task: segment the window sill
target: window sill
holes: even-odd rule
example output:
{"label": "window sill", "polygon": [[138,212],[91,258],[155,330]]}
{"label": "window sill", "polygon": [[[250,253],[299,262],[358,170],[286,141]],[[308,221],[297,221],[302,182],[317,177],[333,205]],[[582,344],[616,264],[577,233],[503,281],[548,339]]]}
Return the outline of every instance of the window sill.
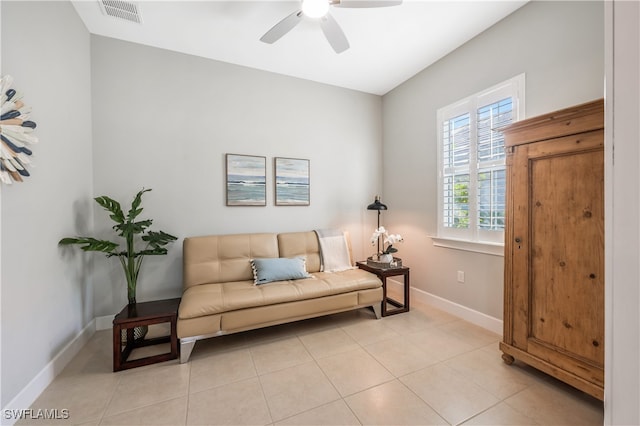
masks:
{"label": "window sill", "polygon": [[475,242],[464,240],[436,237],[431,236],[434,246],[452,249],[475,252],[497,256],[504,256],[504,244],[498,243]]}

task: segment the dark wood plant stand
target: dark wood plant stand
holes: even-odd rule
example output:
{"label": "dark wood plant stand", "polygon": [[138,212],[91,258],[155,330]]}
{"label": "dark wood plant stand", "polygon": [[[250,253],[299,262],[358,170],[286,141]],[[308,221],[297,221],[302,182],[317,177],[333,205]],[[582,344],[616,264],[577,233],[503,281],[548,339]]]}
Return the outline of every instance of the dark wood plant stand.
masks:
{"label": "dark wood plant stand", "polygon": [[[177,334],[177,314],[180,298],[143,302],[125,306],[114,318],[113,323],[113,372],[166,361],[178,358],[179,352]],[[143,338],[138,340],[134,340],[134,327],[147,326],[167,322],[171,324],[171,335],[147,339]],[[171,348],[169,353],[154,355],[129,361],[127,360],[133,349],[162,343],[170,343]],[[122,330],[126,330],[126,342],[123,349],[122,336]]]}
{"label": "dark wood plant stand", "polygon": [[[410,311],[410,267],[394,267],[384,268],[373,266],[364,261],[360,261],[356,263],[357,267],[372,273],[378,276],[382,282],[383,293],[382,310],[382,317]],[[404,301],[402,302],[397,301],[387,296],[387,277],[403,275],[404,293]],[[387,305],[391,305],[396,308],[389,309]]]}

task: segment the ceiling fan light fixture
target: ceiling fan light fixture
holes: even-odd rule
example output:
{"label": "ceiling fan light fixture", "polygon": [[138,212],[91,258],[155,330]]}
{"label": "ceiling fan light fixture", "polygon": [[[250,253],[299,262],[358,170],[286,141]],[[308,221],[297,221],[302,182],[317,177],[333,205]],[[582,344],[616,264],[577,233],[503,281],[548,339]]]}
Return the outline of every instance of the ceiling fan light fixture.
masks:
{"label": "ceiling fan light fixture", "polygon": [[328,13],[329,9],[329,2],[326,0],[303,0],[302,5],[302,10],[305,16],[312,18],[320,18],[324,16]]}

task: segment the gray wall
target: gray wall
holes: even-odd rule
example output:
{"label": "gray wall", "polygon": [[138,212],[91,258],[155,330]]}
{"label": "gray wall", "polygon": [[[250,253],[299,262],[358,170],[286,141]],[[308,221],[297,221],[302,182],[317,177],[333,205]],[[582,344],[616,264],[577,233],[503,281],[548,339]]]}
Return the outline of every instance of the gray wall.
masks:
{"label": "gray wall", "polygon": [[[375,223],[375,215],[363,209],[382,188],[390,209],[382,218],[391,230],[406,236],[399,254],[412,268],[412,285],[495,317],[502,318],[502,258],[433,247],[429,236],[436,233],[436,154],[435,109],[522,72],[527,74],[527,117],[603,96],[602,3],[532,2],[382,98],[162,50],[89,35],[68,2],[2,2],[2,74],[13,74],[33,109],[41,143],[34,148],[37,167],[26,183],[2,189],[1,217],[2,339],[2,404],[3,408],[95,316],[114,314],[127,300],[122,276],[115,261],[56,248],[60,236],[92,232],[94,216],[98,235],[108,235],[110,224],[102,210],[93,208],[92,196],[106,193],[127,203],[142,186],[154,189],[144,199],[145,210],[159,228],[181,237],[211,233],[304,230],[332,225],[350,230],[357,256],[361,258],[373,251],[367,242]],[[241,208],[224,206],[224,153],[266,155],[270,185],[275,155],[311,159],[311,207],[274,207],[271,186],[266,207]],[[138,300],[175,296],[180,292],[181,245],[176,243],[165,258],[149,258],[143,272]],[[455,284],[455,270],[465,269],[467,284]],[[384,187],[380,171],[384,156]],[[90,276],[92,262],[97,270]]]}
{"label": "gray wall", "polygon": [[[138,289],[138,301],[178,296],[181,290],[181,241],[185,236],[249,232],[271,232],[309,230],[327,227],[338,227],[351,232],[355,254],[360,258],[372,250],[366,242],[375,225],[375,216],[364,210],[381,188],[381,119],[382,103],[380,97],[196,57],[92,35],[91,41],[94,163],[94,193],[112,196],[128,204],[142,186],[153,189],[143,200],[146,214],[155,220],[154,227],[179,236],[180,240],[171,247],[167,257],[149,257],[144,265]],[[225,202],[225,153],[267,156],[267,207],[226,207]],[[273,206],[273,157],[310,158],[311,184],[311,205],[307,207]],[[114,314],[126,301],[124,278],[116,259],[96,259],[95,290],[96,316]],[[95,213],[96,231],[108,233],[111,225],[105,212],[99,209]]]}
{"label": "gray wall", "polygon": [[640,33],[640,3],[624,1],[606,2],[605,13],[606,30],[605,47],[607,69],[605,116],[605,199],[606,203],[605,218],[605,268],[606,274],[605,315],[605,425],[640,425],[640,366],[638,362],[640,358],[640,290],[638,284],[640,280],[640,222],[640,194],[638,190],[640,182]]}
{"label": "gray wall", "polygon": [[2,1],[2,75],[13,75],[17,89],[23,92],[25,103],[33,107],[32,119],[39,125],[35,131],[41,142],[34,146],[32,175],[23,183],[2,187],[1,220],[2,237],[1,270],[2,407],[6,406],[94,317],[93,298],[86,258],[70,255],[56,246],[62,235],[89,231],[92,226],[91,207],[88,201],[92,195],[91,113],[90,86],[90,37],[70,3],[48,2],[12,2]]}
{"label": "gray wall", "polygon": [[[503,257],[434,247],[430,237],[437,234],[437,149],[436,110],[521,73],[526,73],[526,116],[530,117],[561,108],[603,97],[604,83],[603,4],[599,2],[531,2],[480,35],[392,91],[383,97],[384,187],[385,200],[390,206],[385,222],[391,230],[405,235],[405,242],[399,254],[412,268],[412,286],[496,318],[502,318]],[[456,282],[456,270],[465,270],[466,281],[463,285]]]}

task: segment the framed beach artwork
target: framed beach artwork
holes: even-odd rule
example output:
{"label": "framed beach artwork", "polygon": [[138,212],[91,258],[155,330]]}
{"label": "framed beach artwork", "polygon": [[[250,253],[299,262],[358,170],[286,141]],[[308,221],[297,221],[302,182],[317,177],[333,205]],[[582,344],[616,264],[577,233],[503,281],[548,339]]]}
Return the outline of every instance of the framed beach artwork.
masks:
{"label": "framed beach artwork", "polygon": [[227,206],[266,206],[266,157],[260,156],[241,155],[233,154],[226,154],[226,202]]}
{"label": "framed beach artwork", "polygon": [[306,159],[283,158],[277,157],[274,160],[275,182],[275,205],[280,206],[308,206],[310,203],[310,161]]}

